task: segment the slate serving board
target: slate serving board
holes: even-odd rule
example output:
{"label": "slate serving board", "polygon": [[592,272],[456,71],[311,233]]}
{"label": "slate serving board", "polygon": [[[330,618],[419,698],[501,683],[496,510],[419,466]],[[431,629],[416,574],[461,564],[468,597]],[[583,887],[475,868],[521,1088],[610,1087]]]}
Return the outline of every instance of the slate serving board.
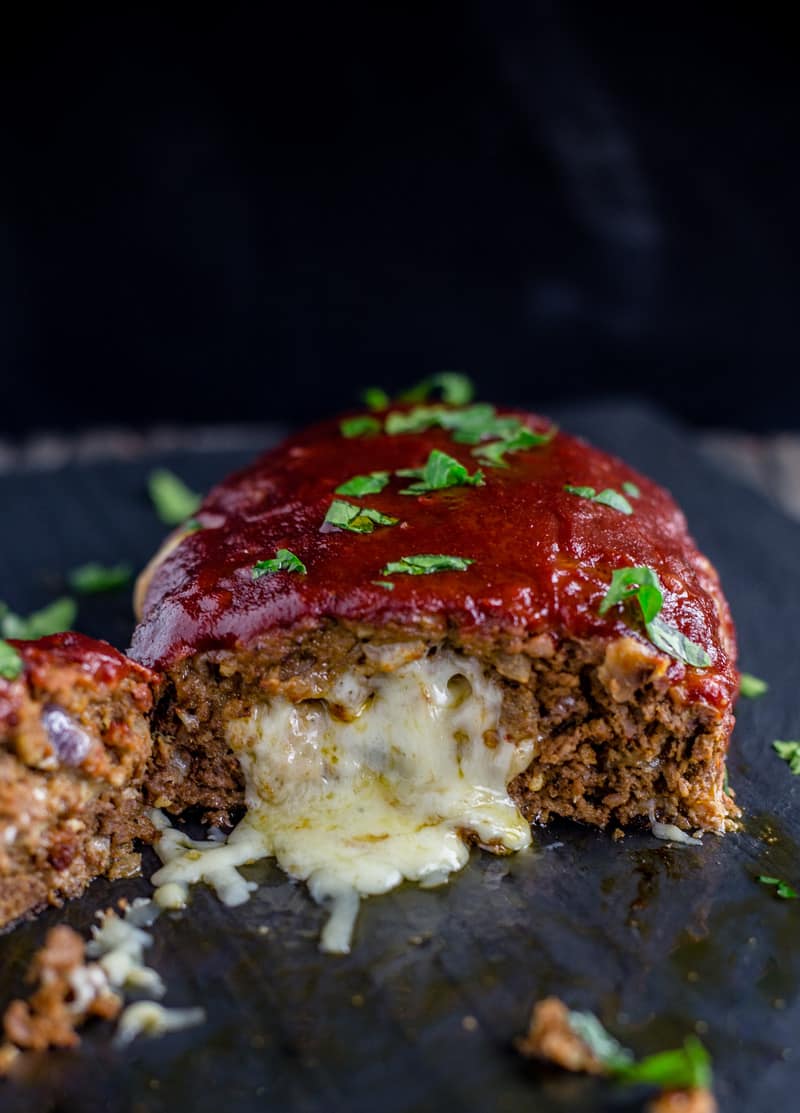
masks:
{"label": "slate serving board", "polygon": [[[510,1048],[536,998],[557,992],[573,1007],[595,1010],[617,1036],[641,1054],[677,1044],[696,1029],[714,1056],[715,1089],[722,1111],[793,1109],[800,1080],[800,902],[780,901],[754,878],[766,873],[800,884],[800,782],[771,751],[772,739],[800,737],[796,647],[800,628],[800,527],[700,459],[686,434],[646,406],[607,403],[557,412],[560,424],[621,455],[670,488],[683,506],[698,542],[718,567],[737,621],[743,667],[770,680],[770,693],[758,702],[741,701],[731,761],[731,781],[747,816],[745,831],[692,848],[668,847],[643,834],[616,843],[602,833],[563,824],[536,833],[533,850],[504,860],[478,854],[450,885],[428,893],[410,886],[363,904],[352,955],[339,959],[318,954],[316,943],[324,912],[268,862],[247,870],[261,886],[244,908],[227,910],[205,889],[197,888],[188,911],[159,919],[149,960],[166,977],[168,1005],[205,1005],[209,1021],[200,1028],[114,1051],[107,1025],[89,1027],[79,1050],[32,1058],[26,1079],[0,1084],[0,1110],[11,1112],[245,1113],[282,1111],[392,1113],[638,1110],[647,1094],[526,1064]],[[163,534],[145,495],[145,476],[156,463],[172,467],[198,489],[205,488],[251,454],[183,454],[5,477],[0,482],[0,598],[22,612],[45,603],[61,590],[66,570],[88,559],[143,565]],[[0,938],[0,1003],[20,991],[27,961],[49,926],[61,921],[87,931],[95,912],[117,897],[149,893],[146,880],[96,884],[83,897]],[[82,603],[79,628],[125,646],[132,622],[126,593]]]}

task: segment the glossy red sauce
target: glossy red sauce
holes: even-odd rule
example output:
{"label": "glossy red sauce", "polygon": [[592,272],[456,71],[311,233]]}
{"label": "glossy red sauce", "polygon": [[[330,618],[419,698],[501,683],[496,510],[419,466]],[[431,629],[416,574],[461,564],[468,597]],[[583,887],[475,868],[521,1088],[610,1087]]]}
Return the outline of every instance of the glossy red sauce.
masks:
{"label": "glossy red sauce", "polygon": [[[109,644],[75,632],[66,632],[34,640],[9,640],[8,644],[14,648],[23,660],[24,672],[21,676],[38,686],[46,688],[48,675],[53,668],[74,667],[92,683],[114,686],[130,676],[145,683],[153,683],[157,678],[147,669],[129,659]],[[0,685],[14,683],[0,679]]]}
{"label": "glossy red sauce", "polygon": [[[600,618],[597,610],[616,567],[647,565],[656,571],[667,591],[662,616],[710,653],[713,665],[700,671],[675,662],[670,675],[708,703],[719,706],[730,700],[736,684],[733,630],[713,569],[694,547],[682,515],[667,492],[616,459],[560,432],[551,443],[506,456],[508,468],[484,468],[485,486],[452,488],[415,497],[398,493],[410,481],[396,478],[382,492],[359,498],[334,495],[335,488],[356,474],[423,466],[432,448],[442,449],[474,471],[479,464],[468,445],[455,444],[446,430],[344,439],[336,419],[302,431],[211,491],[198,515],[205,528],[186,536],[157,569],[146,596],[143,622],[135,632],[132,654],[150,667],[166,667],[197,651],[248,646],[270,630],[330,618],[371,625],[390,623],[424,627],[425,619],[446,617],[448,624],[470,637],[513,628],[521,633],[619,636],[631,632],[620,607]],[[367,534],[321,530],[326,511],[336,496],[399,518],[402,524]],[[384,564],[419,552],[469,557],[475,562],[464,572],[383,576]],[[631,516],[565,492],[564,484],[620,489],[624,481],[634,482],[641,491]],[[307,565],[308,575],[281,572],[253,581],[251,568],[257,561],[272,558],[279,547],[291,550]],[[543,418],[517,413],[534,429],[547,428]],[[372,581],[389,578],[396,586],[390,592]]]}

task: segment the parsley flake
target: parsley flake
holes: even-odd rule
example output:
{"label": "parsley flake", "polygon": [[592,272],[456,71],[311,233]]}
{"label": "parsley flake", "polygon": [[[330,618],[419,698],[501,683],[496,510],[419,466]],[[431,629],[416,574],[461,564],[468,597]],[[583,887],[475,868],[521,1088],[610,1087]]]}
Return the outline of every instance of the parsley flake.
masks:
{"label": "parsley flake", "polygon": [[130,582],[132,575],[132,570],[129,564],[123,563],[112,566],[105,566],[97,562],[89,562],[74,569],[69,573],[68,581],[72,589],[80,594],[94,594],[118,590]]}
{"label": "parsley flake", "polygon": [[375,585],[383,588],[390,591],[394,590],[396,586],[394,582],[382,580],[374,580],[370,582]]}
{"label": "parsley flake", "polygon": [[459,486],[482,486],[485,482],[482,471],[479,469],[471,476],[468,469],[456,459],[435,448],[430,453],[425,465],[419,469],[404,469],[399,475],[417,477],[419,481],[400,491],[401,494],[414,495]]}
{"label": "parsley flake", "polygon": [[705,649],[690,640],[675,627],[665,621],[659,615],[663,605],[663,591],[657,574],[648,567],[629,567],[613,571],[610,586],[597,611],[602,616],[612,607],[632,599],[638,603],[648,638],[655,646],[674,658],[698,668],[708,667],[712,660]]}
{"label": "parsley flake", "polygon": [[538,433],[514,419],[509,419],[515,422],[518,427],[509,430],[507,434],[503,436],[501,440],[484,444],[480,444],[472,450],[472,454],[480,459],[486,465],[497,467],[507,467],[506,454],[548,444],[555,436],[558,428],[554,426],[542,433]]}
{"label": "parsley flake", "polygon": [[0,639],[0,677],[9,680],[14,680],[22,673],[24,665],[21,657],[14,647],[10,645],[4,640]]}
{"label": "parsley flake", "polygon": [[390,397],[386,391],[378,387],[367,387],[362,394],[362,400],[367,407],[373,411],[379,411],[388,408],[391,402]]}
{"label": "parsley flake", "polygon": [[417,554],[402,557],[397,561],[387,563],[381,571],[383,575],[400,574],[420,575],[448,571],[465,571],[475,560],[462,557],[438,554]]}
{"label": "parsley flake", "polygon": [[656,1053],[612,1072],[619,1081],[628,1084],[648,1084],[658,1086],[666,1090],[676,1090],[709,1089],[712,1083],[712,1074],[709,1054],[698,1038],[690,1034],[685,1039],[681,1048]]}
{"label": "parsley flake", "polygon": [[800,894],[785,882],[777,878],[760,875],[758,879],[763,885],[776,887],[776,896],[783,899],[800,899]]}
{"label": "parsley flake", "polygon": [[442,401],[448,405],[459,406],[467,405],[472,399],[474,392],[473,384],[467,376],[456,372],[441,372],[427,378],[400,395],[399,400],[405,402],[424,402],[436,391],[440,392]]}
{"label": "parsley flake", "polygon": [[791,773],[796,775],[800,775],[800,741],[774,741],[772,745],[777,754],[788,763]]}
{"label": "parsley flake", "polygon": [[78,608],[73,598],[64,596],[43,608],[24,617],[11,612],[4,604],[0,604],[0,637],[24,640],[32,640],[68,630],[74,623]]}
{"label": "parsley flake", "polygon": [[201,496],[190,490],[176,474],[165,468],[152,470],[148,478],[148,488],[151,500],[158,516],[163,523],[173,526],[179,525],[196,512],[202,501]]}
{"label": "parsley flake", "polygon": [[369,415],[359,415],[353,417],[342,419],[340,423],[340,430],[343,436],[349,439],[374,434],[379,432],[381,428],[381,423],[376,417]]}
{"label": "parsley flake", "polygon": [[268,575],[283,571],[297,573],[304,575],[308,573],[305,565],[294,553],[286,549],[278,549],[274,558],[260,561],[255,564],[252,569],[252,579],[257,579],[264,575]]}
{"label": "parsley flake", "polygon": [[380,492],[390,483],[390,473],[386,471],[377,471],[364,475],[357,475],[336,487],[335,493],[357,497]]}
{"label": "parsley flake", "polygon": [[335,500],[331,503],[323,523],[341,529],[361,533],[372,533],[376,527],[387,527],[396,525],[399,519],[385,515],[375,509],[356,506],[343,500]]}
{"label": "parsley flake", "polygon": [[593,1013],[569,1011],[568,1018],[570,1026],[611,1077],[625,1084],[650,1084],[666,1090],[710,1088],[712,1080],[710,1057],[700,1041],[693,1034],[686,1037],[681,1048],[659,1052],[636,1061],[631,1051],[618,1042],[605,1028]]}
{"label": "parsley flake", "polygon": [[640,491],[637,485],[630,481],[624,481],[621,486],[624,493],[630,497],[636,499],[640,498]]}
{"label": "parsley flake", "polygon": [[740,673],[740,695],[745,698],[750,699],[756,699],[760,697],[768,691],[768,684],[763,680],[747,673]]}
{"label": "parsley flake", "polygon": [[613,489],[607,488],[598,493],[594,487],[565,485],[564,490],[569,493],[588,500],[608,506],[626,515],[633,515],[633,509],[627,498]]}

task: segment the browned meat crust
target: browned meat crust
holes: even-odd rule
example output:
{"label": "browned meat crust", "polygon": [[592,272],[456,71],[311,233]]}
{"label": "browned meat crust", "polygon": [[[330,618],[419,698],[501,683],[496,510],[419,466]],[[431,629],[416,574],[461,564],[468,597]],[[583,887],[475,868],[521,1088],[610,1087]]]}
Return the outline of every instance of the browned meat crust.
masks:
{"label": "browned meat crust", "polygon": [[706,1089],[697,1088],[689,1090],[678,1090],[666,1091],[648,1102],[647,1113],[717,1113],[717,1103],[712,1093]]}
{"label": "browned meat crust", "polygon": [[558,815],[601,826],[655,818],[687,829],[722,830],[737,809],[723,789],[724,761],[731,724],[731,711],[692,701],[669,680],[669,659],[639,639],[567,639],[560,643],[548,635],[500,640],[493,646],[451,635],[424,641],[395,626],[369,630],[330,622],[307,631],[279,631],[250,650],[209,652],[181,662],[169,672],[169,682],[154,718],[154,752],[145,790],[151,802],[175,812],[199,804],[217,821],[243,805],[243,783],[238,763],[225,744],[226,723],[246,715],[253,705],[279,693],[293,700],[323,698],[345,669],[369,675],[394,669],[437,648],[449,648],[478,658],[487,674],[498,682],[503,692],[502,735],[511,743],[538,738],[532,764],[511,784],[511,792],[527,819],[541,824]]}
{"label": "browned meat crust", "polygon": [[69,633],[35,643],[14,643],[26,666],[16,680],[0,680],[0,928],[25,914],[81,892],[92,878],[106,873],[110,877],[128,876],[138,871],[139,857],[133,850],[133,838],[148,838],[153,830],[142,809],[140,788],[151,747],[148,716],[153,707],[152,674],[124,658],[110,647]]}
{"label": "browned meat crust", "polygon": [[515,1041],[515,1047],[525,1058],[534,1058],[549,1062],[570,1071],[602,1075],[606,1070],[586,1044],[576,1035],[569,1022],[569,1011],[564,1003],[556,997],[548,997],[536,1003],[532,1012],[527,1033]]}
{"label": "browned meat crust", "polygon": [[0,1050],[0,1075],[11,1066],[19,1050],[42,1051],[52,1047],[69,1048],[79,1044],[77,1030],[91,1015],[109,1020],[116,1017],[122,1005],[121,999],[109,989],[105,977],[98,966],[85,964],[85,945],[82,937],[66,925],[58,925],[48,932],[44,947],[33,956],[27,979],[38,985],[28,1000],[14,1000],[8,1006],[3,1017],[3,1030],[7,1042]]}

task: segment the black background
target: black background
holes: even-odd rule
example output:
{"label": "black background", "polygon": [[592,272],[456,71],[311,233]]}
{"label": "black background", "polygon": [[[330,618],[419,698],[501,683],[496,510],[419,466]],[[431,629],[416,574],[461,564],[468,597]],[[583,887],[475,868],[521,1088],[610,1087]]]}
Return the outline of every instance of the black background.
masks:
{"label": "black background", "polygon": [[446,367],[471,372],[485,396],[547,408],[553,400],[632,392],[666,404],[692,421],[767,429],[800,424],[797,309],[800,232],[797,199],[797,74],[795,43],[779,7],[736,15],[735,9],[615,4],[483,2],[174,6],[27,6],[3,32],[4,177],[0,245],[0,323],[5,347],[0,432],[16,436],[36,428],[185,420],[300,420],[342,407],[367,383],[396,387]]}

